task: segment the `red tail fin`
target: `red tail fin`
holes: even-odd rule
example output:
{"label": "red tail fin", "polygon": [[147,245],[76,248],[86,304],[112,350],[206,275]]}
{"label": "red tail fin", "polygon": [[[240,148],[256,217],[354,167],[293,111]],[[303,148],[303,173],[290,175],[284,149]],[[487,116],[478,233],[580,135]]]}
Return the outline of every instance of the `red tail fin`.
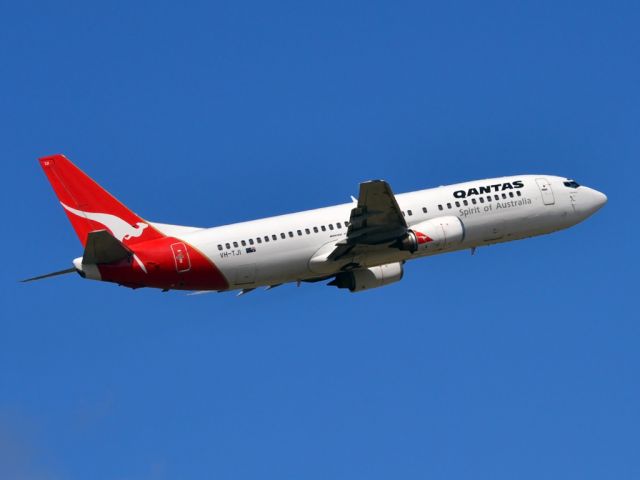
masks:
{"label": "red tail fin", "polygon": [[115,238],[127,245],[163,237],[163,235],[147,222],[130,210],[62,155],[54,155],[41,158],[40,163],[65,211],[83,246],[85,246],[89,232],[99,230],[108,229]]}

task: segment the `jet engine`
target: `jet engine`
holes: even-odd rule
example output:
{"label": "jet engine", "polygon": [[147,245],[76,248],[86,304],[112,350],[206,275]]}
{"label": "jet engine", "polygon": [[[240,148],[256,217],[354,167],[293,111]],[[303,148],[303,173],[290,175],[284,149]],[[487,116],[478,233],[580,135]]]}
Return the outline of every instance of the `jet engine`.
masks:
{"label": "jet engine", "polygon": [[412,226],[402,237],[391,246],[413,253],[419,250],[438,250],[462,242],[465,233],[463,224],[459,218],[454,216],[443,216],[421,222]]}
{"label": "jet engine", "polygon": [[387,285],[401,280],[403,275],[403,262],[396,262],[363,269],[357,269],[346,272],[341,272],[328,284],[340,288],[346,288],[353,292],[357,292]]}

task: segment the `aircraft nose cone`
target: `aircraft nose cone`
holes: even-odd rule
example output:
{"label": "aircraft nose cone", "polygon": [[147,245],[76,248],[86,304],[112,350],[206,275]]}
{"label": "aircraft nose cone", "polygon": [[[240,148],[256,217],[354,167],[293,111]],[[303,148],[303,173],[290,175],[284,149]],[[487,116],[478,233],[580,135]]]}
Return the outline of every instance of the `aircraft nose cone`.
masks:
{"label": "aircraft nose cone", "polygon": [[607,201],[607,196],[603,193],[591,188],[587,188],[585,193],[587,193],[586,197],[587,203],[586,208],[589,215],[594,213],[605,205]]}

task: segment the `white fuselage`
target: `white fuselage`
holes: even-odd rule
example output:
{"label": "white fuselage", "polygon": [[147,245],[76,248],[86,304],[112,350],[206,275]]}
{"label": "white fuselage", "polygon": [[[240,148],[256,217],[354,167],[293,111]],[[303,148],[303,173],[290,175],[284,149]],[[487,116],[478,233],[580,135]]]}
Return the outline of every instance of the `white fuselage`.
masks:
{"label": "white fuselage", "polygon": [[[461,183],[396,195],[397,202],[409,227],[436,217],[455,216],[462,222],[464,234],[461,241],[450,245],[435,245],[413,253],[392,248],[372,249],[370,254],[361,253],[356,257],[346,257],[337,263],[324,261],[336,242],[345,238],[351,211],[356,203],[350,203],[206,229],[197,229],[155,224],[158,229],[182,239],[192,245],[214,262],[230,283],[229,289],[244,289],[326,277],[337,272],[346,265],[353,264],[366,267],[404,261],[431,255],[545,234],[572,226],[587,218],[605,203],[606,197],[595,190],[582,186],[572,188],[565,185],[567,178],[545,175],[520,175]],[[521,182],[522,188],[501,190],[500,184]]]}

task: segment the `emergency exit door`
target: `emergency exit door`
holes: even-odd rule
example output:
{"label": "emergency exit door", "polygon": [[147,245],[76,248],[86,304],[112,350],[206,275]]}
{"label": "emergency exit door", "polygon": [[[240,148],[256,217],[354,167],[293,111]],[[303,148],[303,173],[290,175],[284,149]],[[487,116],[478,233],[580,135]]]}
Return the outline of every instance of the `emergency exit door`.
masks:
{"label": "emergency exit door", "polygon": [[554,195],[549,182],[544,178],[537,178],[536,182],[540,190],[543,202],[546,205],[553,205],[555,202]]}
{"label": "emergency exit door", "polygon": [[247,284],[251,284],[255,282],[256,272],[256,264],[254,263],[252,264],[248,264],[240,265],[236,268],[234,280],[235,280],[234,284],[240,285]]}

